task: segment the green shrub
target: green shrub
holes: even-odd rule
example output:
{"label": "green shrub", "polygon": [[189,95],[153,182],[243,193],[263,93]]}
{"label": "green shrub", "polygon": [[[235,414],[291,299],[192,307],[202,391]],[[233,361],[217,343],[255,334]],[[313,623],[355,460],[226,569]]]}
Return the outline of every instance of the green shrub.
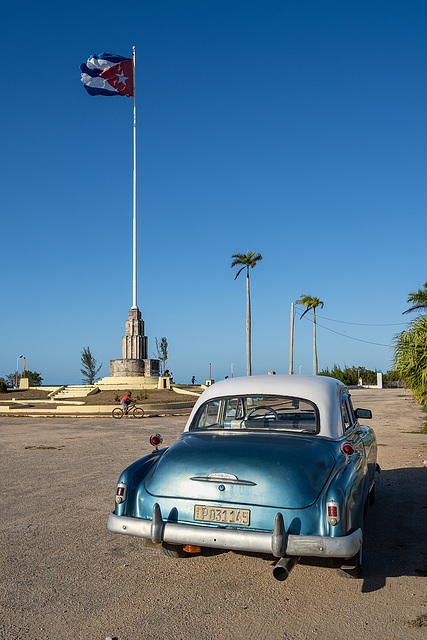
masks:
{"label": "green shrub", "polygon": [[4,379],[2,377],[0,380],[0,393],[7,393],[7,385]]}

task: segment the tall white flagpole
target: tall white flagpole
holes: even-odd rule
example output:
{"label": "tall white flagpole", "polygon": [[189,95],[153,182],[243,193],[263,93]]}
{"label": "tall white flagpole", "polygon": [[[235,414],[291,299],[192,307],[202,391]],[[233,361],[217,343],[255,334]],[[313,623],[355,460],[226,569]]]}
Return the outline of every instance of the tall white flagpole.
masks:
{"label": "tall white flagpole", "polygon": [[132,55],[133,59],[133,85],[134,107],[133,130],[133,300],[132,309],[137,309],[137,233],[137,219],[136,214],[137,210],[136,206],[137,198],[136,157],[136,98],[135,75],[135,46],[133,46],[133,51]]}

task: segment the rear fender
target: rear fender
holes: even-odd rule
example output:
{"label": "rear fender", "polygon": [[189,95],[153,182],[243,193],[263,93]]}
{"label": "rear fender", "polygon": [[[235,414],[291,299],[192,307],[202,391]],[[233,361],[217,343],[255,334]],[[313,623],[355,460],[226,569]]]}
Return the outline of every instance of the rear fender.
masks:
{"label": "rear fender", "polygon": [[[364,507],[368,493],[368,478],[366,474],[361,473],[361,469],[356,469],[349,461],[348,465],[344,460],[336,469],[335,473],[331,475],[323,493],[323,512],[325,515],[325,534],[333,537],[347,535],[349,531],[354,531],[359,528],[363,528],[363,519]],[[329,524],[327,513],[327,502],[331,500],[336,500],[340,506],[340,522],[336,525]]]}
{"label": "rear fender", "polygon": [[118,483],[124,483],[127,488],[125,502],[115,505],[115,514],[119,516],[125,516],[134,517],[136,514],[137,491],[140,484],[147,474],[157,463],[161,457],[168,449],[165,448],[147,455],[128,466],[122,473],[119,478]]}

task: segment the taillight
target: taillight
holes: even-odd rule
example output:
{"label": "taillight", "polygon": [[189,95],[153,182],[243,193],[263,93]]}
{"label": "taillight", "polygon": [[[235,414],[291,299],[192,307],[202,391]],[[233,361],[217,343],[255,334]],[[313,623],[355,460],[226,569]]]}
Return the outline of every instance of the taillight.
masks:
{"label": "taillight", "polygon": [[340,520],[340,514],[339,503],[333,500],[327,502],[327,510],[328,520],[331,525],[337,525]]}
{"label": "taillight", "polygon": [[341,451],[347,456],[351,456],[354,452],[354,450],[351,444],[350,443],[346,443],[341,446]]}
{"label": "taillight", "polygon": [[124,502],[126,498],[126,495],[127,485],[123,483],[119,483],[117,486],[115,500],[117,504],[120,504]]}

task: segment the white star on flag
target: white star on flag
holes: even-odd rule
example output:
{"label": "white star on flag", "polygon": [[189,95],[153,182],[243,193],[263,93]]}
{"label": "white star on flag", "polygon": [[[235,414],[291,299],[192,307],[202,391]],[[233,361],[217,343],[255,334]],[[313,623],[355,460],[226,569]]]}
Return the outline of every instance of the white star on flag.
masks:
{"label": "white star on flag", "polygon": [[119,83],[124,83],[122,84],[126,85],[126,80],[128,79],[124,74],[122,70],[120,74],[116,74]]}

